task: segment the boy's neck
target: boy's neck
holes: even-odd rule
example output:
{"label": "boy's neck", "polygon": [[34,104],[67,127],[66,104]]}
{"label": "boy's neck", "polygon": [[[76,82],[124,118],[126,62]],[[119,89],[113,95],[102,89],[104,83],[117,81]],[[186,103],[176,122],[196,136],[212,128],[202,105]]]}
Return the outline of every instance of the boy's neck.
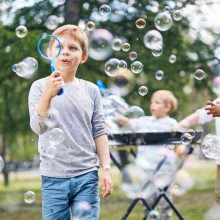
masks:
{"label": "boy's neck", "polygon": [[74,83],[78,80],[77,79],[75,75],[75,73],[63,73],[63,79],[65,84],[70,83]]}
{"label": "boy's neck", "polygon": [[165,116],[160,116],[158,117],[154,116],[155,118],[159,120],[159,119],[163,119],[164,118],[169,117],[169,115],[163,115]]}

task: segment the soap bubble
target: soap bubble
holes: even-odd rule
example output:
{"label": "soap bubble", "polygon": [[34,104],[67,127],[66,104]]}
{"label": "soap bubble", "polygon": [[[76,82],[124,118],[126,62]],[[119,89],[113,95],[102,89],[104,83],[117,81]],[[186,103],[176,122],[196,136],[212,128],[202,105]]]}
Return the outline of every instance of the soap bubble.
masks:
{"label": "soap bubble", "polygon": [[28,79],[32,77],[36,72],[38,68],[38,63],[36,59],[32,57],[28,57],[24,59],[23,58],[22,62],[20,62],[16,64],[15,63],[12,67],[13,72],[14,72],[19,76],[25,79]]}
{"label": "soap bubble", "polygon": [[86,24],[86,29],[89,31],[93,31],[95,28],[95,23],[92,21],[88,21]]}
{"label": "soap bubble", "polygon": [[55,15],[50,15],[46,20],[44,25],[45,25],[46,28],[50,30],[54,30],[58,27],[59,23],[59,18]]}
{"label": "soap bubble", "polygon": [[131,106],[128,111],[129,112],[126,112],[125,116],[129,118],[136,118],[141,117],[145,115],[144,111],[141,107],[137,106]]}
{"label": "soap bubble", "polygon": [[111,58],[113,59],[109,59],[105,64],[105,72],[108,76],[113,77],[117,76],[119,73],[120,61],[117,59],[115,58]]}
{"label": "soap bubble", "polygon": [[131,61],[135,61],[133,60],[137,59],[137,53],[135,51],[131,51],[129,54],[129,57]]}
{"label": "soap bubble", "polygon": [[123,41],[119,38],[115,38],[112,42],[112,49],[115,51],[120,51],[122,47]]}
{"label": "soap bubble", "polygon": [[119,60],[119,67],[122,68],[127,68],[127,62],[124,60]]}
{"label": "soap bubble", "polygon": [[176,59],[176,55],[173,54],[169,56],[169,63],[173,64],[174,62],[175,64],[177,57]]}
{"label": "soap bubble", "polygon": [[132,61],[131,67],[131,71],[136,74],[139,74],[143,69],[143,64],[139,61],[134,61],[133,63]]}
{"label": "soap bubble", "polygon": [[182,14],[181,10],[175,10],[172,15],[173,19],[176,21],[180,21],[182,18]]}
{"label": "soap bubble", "polygon": [[138,90],[138,92],[141,96],[145,96],[148,92],[148,88],[145,86],[140,86]]}
{"label": "soap bubble", "polygon": [[154,49],[151,51],[153,56],[157,57],[161,56],[163,52],[163,48],[159,48],[161,49]]}
{"label": "soap bubble", "polygon": [[182,134],[180,138],[181,143],[187,145],[191,143],[193,138],[195,137],[191,134],[192,133],[187,132],[183,134]]}
{"label": "soap bubble", "polygon": [[159,70],[155,72],[155,76],[156,80],[160,80],[163,79],[164,75],[164,72],[161,70]]}
{"label": "soap bubble", "polygon": [[48,140],[51,146],[52,145],[56,145],[54,146],[61,144],[64,140],[64,131],[63,133],[62,129],[58,128],[53,128],[48,134]]}
{"label": "soap bubble", "polygon": [[111,7],[109,5],[105,4],[104,4],[100,6],[99,11],[103,16],[108,16],[111,12]]}
{"label": "soap bubble", "polygon": [[26,37],[26,36],[28,33],[28,31],[26,27],[22,25],[19,25],[16,29],[15,31],[16,35],[18,38],[22,38]]}
{"label": "soap bubble", "polygon": [[146,22],[145,19],[141,18],[140,18],[136,20],[136,27],[140,29],[142,29],[146,26]]}
{"label": "soap bubble", "polygon": [[150,210],[147,216],[147,219],[145,220],[160,220],[160,215],[158,211],[154,210]]}
{"label": "soap bubble", "polygon": [[24,199],[25,203],[30,204],[34,203],[36,199],[36,196],[34,192],[32,191],[28,191],[24,193]]}
{"label": "soap bubble", "polygon": [[173,22],[171,15],[170,16],[169,12],[165,11],[166,12],[161,12],[157,14],[154,20],[154,23],[157,29],[161,31],[165,31],[169,30],[172,26]]}
{"label": "soap bubble", "polygon": [[156,30],[151,30],[147,32],[146,32],[144,36],[144,43],[146,47],[153,50],[153,49],[156,50],[161,50],[159,49],[163,48],[163,38],[161,34]]}
{"label": "soap bubble", "polygon": [[204,71],[201,69],[197,69],[194,73],[194,78],[198,80],[200,80],[204,79],[206,75]]}
{"label": "soap bubble", "polygon": [[108,31],[104,29],[95,29],[89,36],[89,56],[93,59],[99,61],[104,60],[110,57],[112,54],[113,53],[112,46],[113,35]]}
{"label": "soap bubble", "polygon": [[130,50],[130,44],[129,43],[125,43],[123,44],[122,45],[122,50],[126,52]]}
{"label": "soap bubble", "polygon": [[220,159],[220,138],[218,136],[210,134],[209,134],[205,136],[202,141],[200,146],[203,154],[204,154],[205,157],[212,159]]}

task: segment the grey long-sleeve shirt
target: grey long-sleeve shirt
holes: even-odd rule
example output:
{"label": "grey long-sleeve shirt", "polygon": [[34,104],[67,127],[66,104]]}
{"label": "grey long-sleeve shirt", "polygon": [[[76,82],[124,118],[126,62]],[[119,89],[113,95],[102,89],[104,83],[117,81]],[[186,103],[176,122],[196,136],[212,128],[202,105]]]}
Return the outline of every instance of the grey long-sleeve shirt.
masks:
{"label": "grey long-sleeve shirt", "polygon": [[[39,135],[38,148],[40,155],[40,174],[51,177],[64,178],[76,176],[86,173],[93,170],[97,170],[99,166],[99,162],[95,145],[94,138],[106,133],[107,133],[105,125],[103,110],[101,102],[101,96],[98,87],[94,84],[85,80],[79,79],[79,83],[75,84],[64,84],[64,92],[62,95],[54,97],[51,102],[48,118],[43,118],[38,115],[37,111],[37,107],[43,91],[47,78],[36,80],[32,85],[29,94],[29,102],[30,124],[31,127],[34,132]],[[53,128],[59,128],[63,131],[64,139],[61,143],[51,148],[50,149],[51,143],[49,136]],[[47,151],[53,149],[52,155]]]}

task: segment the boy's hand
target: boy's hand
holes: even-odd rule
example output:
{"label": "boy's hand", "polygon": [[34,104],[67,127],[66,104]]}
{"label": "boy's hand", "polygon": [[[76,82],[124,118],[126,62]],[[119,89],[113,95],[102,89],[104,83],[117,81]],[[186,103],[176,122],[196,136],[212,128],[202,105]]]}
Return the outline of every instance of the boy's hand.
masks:
{"label": "boy's hand", "polygon": [[126,117],[121,115],[117,115],[119,116],[116,116],[116,120],[119,125],[123,127],[129,127],[129,119]]}
{"label": "boy's hand", "polygon": [[215,102],[217,103],[210,101],[209,100],[206,104],[205,110],[206,110],[208,115],[212,115],[214,117],[219,117],[220,115],[220,102]]}
{"label": "boy's hand", "polygon": [[102,190],[101,194],[103,198],[104,198],[112,194],[113,191],[112,186],[111,170],[109,169],[107,170],[102,170],[100,182],[101,182],[101,186]]}
{"label": "boy's hand", "polygon": [[54,72],[50,75],[47,83],[44,89],[44,92],[52,98],[57,95],[57,94],[63,86],[64,85],[64,81],[62,77],[62,73],[60,71],[56,71]]}

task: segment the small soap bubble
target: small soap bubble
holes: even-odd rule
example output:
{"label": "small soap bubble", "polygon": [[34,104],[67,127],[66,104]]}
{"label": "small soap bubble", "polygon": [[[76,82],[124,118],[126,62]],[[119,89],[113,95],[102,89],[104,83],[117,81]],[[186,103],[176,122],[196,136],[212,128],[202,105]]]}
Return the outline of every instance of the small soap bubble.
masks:
{"label": "small soap bubble", "polygon": [[103,16],[108,16],[111,12],[111,7],[109,5],[105,4],[104,4],[100,6],[99,11]]}
{"label": "small soap bubble", "polygon": [[190,134],[192,133],[185,132],[187,133],[182,134],[180,138],[181,143],[185,145],[187,145],[191,143],[193,138],[194,137]]}
{"label": "small soap bubble", "polygon": [[154,49],[151,51],[153,56],[157,57],[161,56],[163,52],[163,48],[159,48],[161,49]]}
{"label": "small soap bubble", "polygon": [[160,216],[159,212],[155,210],[151,210],[151,212],[150,210],[147,216],[147,220],[160,220]]}
{"label": "small soap bubble", "polygon": [[63,142],[64,138],[64,131],[63,133],[62,129],[58,128],[54,128],[49,132],[48,136],[48,140],[51,146],[52,145],[56,145],[54,146],[61,144]]}
{"label": "small soap bubble", "polygon": [[201,69],[197,69],[194,73],[194,78],[198,80],[200,80],[204,79],[206,75],[204,71]]}
{"label": "small soap bubble", "polygon": [[145,86],[140,86],[138,90],[138,93],[142,96],[143,96],[147,95],[148,91],[148,88]]}
{"label": "small soap bubble", "polygon": [[141,18],[140,18],[136,20],[136,27],[140,29],[142,29],[146,26],[146,22],[145,19]]}
{"label": "small soap bubble", "polygon": [[143,64],[139,61],[134,61],[133,63],[132,61],[131,67],[131,71],[136,74],[142,73],[141,72],[143,69]]}
{"label": "small soap bubble", "polygon": [[176,21],[180,21],[182,18],[182,14],[181,10],[175,10],[172,15],[173,19]]}
{"label": "small soap bubble", "polygon": [[86,29],[89,31],[91,31],[95,29],[95,23],[92,21],[90,21],[86,23]]}
{"label": "small soap bubble", "polygon": [[50,30],[54,30],[58,27],[59,23],[59,18],[55,15],[50,15],[46,20],[44,25],[45,25],[46,28]]}
{"label": "small soap bubble", "polygon": [[130,44],[129,43],[125,43],[123,44],[122,45],[122,50],[126,52],[130,50]]}
{"label": "small soap bubble", "polygon": [[137,53],[135,51],[131,51],[129,54],[129,57],[131,61],[135,61],[133,60],[137,59]]}
{"label": "small soap bubble", "polygon": [[122,47],[123,42],[122,41],[120,38],[115,38],[112,43],[112,49],[115,51],[120,51]]}
{"label": "small soap bubble", "polygon": [[119,73],[120,61],[117,59],[115,58],[111,58],[113,59],[109,59],[105,64],[105,72],[108,76],[113,77],[117,76]]}
{"label": "small soap bubble", "polygon": [[157,29],[161,31],[165,31],[169,30],[172,26],[173,22],[172,18],[169,12],[165,11],[163,12],[161,12],[157,14],[155,18],[154,23]]}
{"label": "small soap bubble", "polygon": [[173,54],[169,56],[169,63],[173,64],[174,62],[175,64],[177,57],[176,59],[176,55]]}
{"label": "small soap bubble", "polygon": [[127,68],[127,62],[124,60],[119,60],[119,67],[123,68]]}
{"label": "small soap bubble", "polygon": [[30,204],[34,203],[36,200],[36,196],[34,192],[32,191],[28,191],[24,193],[24,199],[25,203]]}
{"label": "small soap bubble", "polygon": [[26,37],[26,36],[28,33],[28,31],[26,27],[22,25],[19,25],[16,29],[15,31],[16,35],[18,38],[22,38]]}
{"label": "small soap bubble", "polygon": [[155,76],[156,80],[162,80],[164,76],[164,72],[161,70],[159,70],[155,72]]}

